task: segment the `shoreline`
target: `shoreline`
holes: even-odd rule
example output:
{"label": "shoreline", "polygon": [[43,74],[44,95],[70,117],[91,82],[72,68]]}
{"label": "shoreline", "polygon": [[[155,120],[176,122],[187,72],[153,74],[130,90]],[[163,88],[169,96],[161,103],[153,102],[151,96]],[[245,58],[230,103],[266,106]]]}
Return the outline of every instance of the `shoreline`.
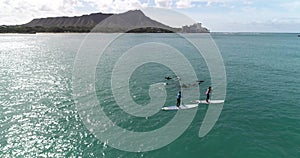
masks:
{"label": "shoreline", "polygon": [[216,35],[221,34],[225,35],[236,34],[245,34],[249,35],[250,34],[254,35],[265,34],[294,34],[299,35],[299,32],[213,32],[205,33],[207,32],[199,33],[189,33],[175,32],[169,33],[159,32],[155,33],[143,32],[139,33],[129,32],[115,32],[111,33],[101,32],[45,32],[27,33],[18,33],[10,32],[12,33],[7,32],[9,33],[0,33],[0,35],[29,35],[46,34],[91,34],[89,33],[98,34],[124,34],[122,33],[131,34],[207,34]]}

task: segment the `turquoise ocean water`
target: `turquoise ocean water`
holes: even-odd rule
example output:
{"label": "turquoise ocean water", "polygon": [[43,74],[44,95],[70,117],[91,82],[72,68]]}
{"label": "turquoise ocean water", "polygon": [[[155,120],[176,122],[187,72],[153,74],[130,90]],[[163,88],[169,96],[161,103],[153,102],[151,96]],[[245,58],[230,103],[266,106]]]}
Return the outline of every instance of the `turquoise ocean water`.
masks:
{"label": "turquoise ocean water", "polygon": [[[200,105],[196,115],[190,126],[180,137],[170,144],[160,149],[143,153],[131,153],[112,148],[99,140],[87,130],[78,114],[72,94],[72,74],[77,52],[86,34],[52,34],[20,35],[14,34],[0,35],[0,157],[105,157],[109,158],[122,157],[132,158],[137,157],[180,157],[197,158],[201,157],[254,158],[265,158],[300,157],[300,39],[294,34],[238,33],[231,34],[225,33],[213,33],[212,35],[223,57],[227,75],[227,95],[223,110],[218,121],[210,133],[201,139],[197,136],[208,105]],[[119,126],[134,131],[150,131],[164,125],[174,117],[175,112],[160,112],[146,119],[133,117],[125,113],[117,107],[109,90],[109,70],[115,61],[111,59],[104,60],[98,64],[96,75],[96,91],[99,101],[103,103],[105,113]],[[165,34],[138,34],[140,35],[129,36],[130,40],[117,43],[109,50],[117,55],[128,43],[134,45],[136,41],[155,42],[167,41],[188,58],[197,73],[198,78],[206,81],[200,87],[201,95],[210,84],[210,78],[208,69],[202,57],[195,55],[193,46],[183,41],[179,37]],[[165,82],[164,77],[174,75],[170,69],[155,63],[149,63],[137,69],[130,79],[130,91],[136,103],[143,105],[149,103],[150,99],[148,92],[150,83]],[[166,105],[174,104],[179,82],[175,81],[168,81]],[[104,39],[112,35],[106,34],[99,34]],[[92,46],[102,41],[93,41]],[[191,38],[201,38],[193,34]],[[83,62],[90,62],[86,58]]]}

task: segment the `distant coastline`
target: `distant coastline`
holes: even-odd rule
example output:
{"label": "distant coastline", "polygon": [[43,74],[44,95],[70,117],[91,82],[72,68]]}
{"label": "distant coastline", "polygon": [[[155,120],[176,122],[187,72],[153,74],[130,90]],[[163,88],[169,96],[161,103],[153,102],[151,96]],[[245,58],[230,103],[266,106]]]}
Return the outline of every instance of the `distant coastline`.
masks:
{"label": "distant coastline", "polygon": [[210,33],[209,29],[202,27],[202,23],[198,23],[188,26],[184,26],[181,28],[175,28],[165,25],[150,18],[145,15],[142,11],[138,10],[134,10],[119,14],[111,14],[95,13],[87,15],[78,16],[72,17],[54,17],[46,18],[34,19],[28,23],[20,25],[4,25],[0,26],[0,33],[21,33],[25,34],[46,33],[87,33],[91,32],[108,33]]}

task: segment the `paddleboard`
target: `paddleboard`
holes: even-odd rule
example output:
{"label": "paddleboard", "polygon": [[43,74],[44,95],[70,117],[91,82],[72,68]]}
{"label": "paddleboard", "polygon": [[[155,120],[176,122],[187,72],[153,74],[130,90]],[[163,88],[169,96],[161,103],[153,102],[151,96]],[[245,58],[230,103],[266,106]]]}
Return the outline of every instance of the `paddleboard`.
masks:
{"label": "paddleboard", "polygon": [[198,104],[191,104],[187,105],[180,105],[179,109],[177,106],[172,106],[164,107],[161,109],[165,111],[174,110],[180,110],[178,109],[183,110],[184,110],[198,107]]}
{"label": "paddleboard", "polygon": [[193,102],[201,104],[217,104],[224,103],[224,100],[209,100],[209,103],[206,102],[206,100],[196,100]]}

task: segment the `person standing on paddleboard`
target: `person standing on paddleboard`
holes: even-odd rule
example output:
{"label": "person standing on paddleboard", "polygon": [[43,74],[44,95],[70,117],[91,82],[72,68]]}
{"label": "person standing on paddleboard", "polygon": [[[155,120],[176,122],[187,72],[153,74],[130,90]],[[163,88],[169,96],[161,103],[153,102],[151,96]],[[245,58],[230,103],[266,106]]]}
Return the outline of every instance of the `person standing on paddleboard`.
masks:
{"label": "person standing on paddleboard", "polygon": [[211,91],[212,91],[211,87],[209,87],[206,92],[206,102],[209,103],[210,95]]}
{"label": "person standing on paddleboard", "polygon": [[177,95],[177,107],[180,107],[181,101],[181,96],[182,98],[181,93],[181,91],[179,91]]}

